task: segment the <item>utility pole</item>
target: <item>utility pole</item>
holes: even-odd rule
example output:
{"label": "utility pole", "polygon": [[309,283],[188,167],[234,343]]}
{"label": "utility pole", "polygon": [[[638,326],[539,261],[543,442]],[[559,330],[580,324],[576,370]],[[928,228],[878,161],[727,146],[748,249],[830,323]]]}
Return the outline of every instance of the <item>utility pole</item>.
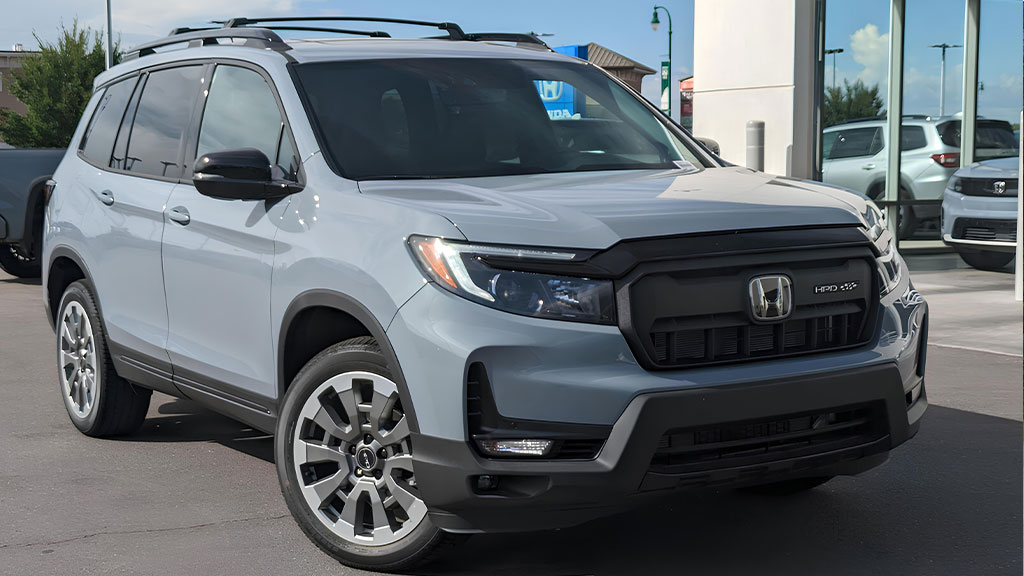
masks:
{"label": "utility pole", "polygon": [[833,55],[833,69],[832,88],[835,89],[836,81],[836,54],[843,53],[845,49],[841,48],[836,48],[834,49],[829,49],[825,50],[825,55]]}
{"label": "utility pole", "polygon": [[945,71],[946,53],[947,49],[956,48],[962,48],[962,45],[952,45],[945,43],[932,45],[928,47],[941,49],[940,87],[939,104],[939,117],[944,116],[945,84]]}
{"label": "utility pole", "polygon": [[106,0],[106,19],[105,42],[105,59],[106,69],[113,67],[113,56],[111,14],[111,0]]}
{"label": "utility pole", "polygon": [[[669,43],[668,50],[668,85],[670,90],[672,84],[671,80],[672,62],[672,19],[669,11],[666,7],[655,5],[651,22],[652,30],[656,32],[660,23],[658,16],[658,9],[664,10],[668,18],[668,39]],[[667,106],[666,113],[671,119],[671,103],[673,98],[670,91]]]}

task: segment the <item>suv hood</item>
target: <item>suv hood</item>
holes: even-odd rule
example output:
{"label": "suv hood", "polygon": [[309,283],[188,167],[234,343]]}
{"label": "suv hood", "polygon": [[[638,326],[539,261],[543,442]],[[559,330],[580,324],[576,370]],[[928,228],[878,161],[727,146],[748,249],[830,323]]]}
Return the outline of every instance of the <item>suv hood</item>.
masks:
{"label": "suv hood", "polygon": [[604,249],[623,239],[753,229],[839,225],[864,225],[867,201],[845,190],[810,182],[772,176],[737,167],[698,170],[588,172],[475,178],[400,181],[360,181],[360,192],[380,199],[434,212],[450,220],[472,242],[594,249]]}

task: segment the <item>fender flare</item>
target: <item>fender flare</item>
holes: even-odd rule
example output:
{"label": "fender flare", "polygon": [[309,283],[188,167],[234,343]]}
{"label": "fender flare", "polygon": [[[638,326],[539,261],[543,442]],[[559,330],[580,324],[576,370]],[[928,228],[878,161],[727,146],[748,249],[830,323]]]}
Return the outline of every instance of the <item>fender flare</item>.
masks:
{"label": "fender flare", "polygon": [[[58,259],[63,257],[68,259],[75,263],[82,272],[86,281],[95,288],[90,271],[83,258],[76,251],[69,247],[61,245],[52,250],[46,263],[46,274],[42,277],[43,287],[44,304],[47,314],[47,318],[51,326],[55,331],[56,313],[55,306],[60,303],[50,302],[50,292],[49,277],[52,271],[54,262]],[[99,294],[94,294],[97,307],[102,318],[102,306]]]}
{"label": "fender flare", "polygon": [[280,325],[277,355],[278,405],[282,405],[288,382],[284,382],[284,358],[287,335],[293,321],[303,310],[314,307],[322,307],[331,308],[350,315],[366,327],[370,334],[377,342],[393,373],[401,395],[410,404],[405,407],[409,422],[411,432],[418,433],[419,427],[409,391],[400,363],[383,327],[377,319],[368,309],[355,299],[340,292],[323,289],[313,289],[300,294],[293,299],[286,309]]}
{"label": "fender flare", "polygon": [[53,176],[51,175],[39,177],[33,180],[28,188],[29,192],[26,198],[26,202],[22,237],[19,242],[23,248],[33,248],[32,253],[37,255],[42,246],[33,246],[35,228],[36,204],[42,204],[41,200],[46,182]]}

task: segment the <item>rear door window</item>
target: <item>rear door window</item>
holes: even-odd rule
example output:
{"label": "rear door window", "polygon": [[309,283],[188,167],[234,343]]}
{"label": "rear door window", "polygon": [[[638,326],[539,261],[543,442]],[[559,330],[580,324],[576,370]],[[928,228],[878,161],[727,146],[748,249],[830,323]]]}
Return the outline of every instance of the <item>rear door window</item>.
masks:
{"label": "rear door window", "polygon": [[182,172],[180,160],[183,138],[191,117],[195,98],[199,91],[202,66],[189,66],[158,70],[150,73],[139,102],[130,134],[124,165],[124,169],[130,172],[161,177],[178,178]]}
{"label": "rear door window", "polygon": [[927,142],[923,127],[919,126],[903,126],[901,132],[901,148],[903,152],[923,148],[927,146]]}
{"label": "rear door window", "polygon": [[99,101],[87,128],[80,143],[79,149],[82,155],[94,165],[106,167],[110,161],[113,145],[127,105],[130,99],[138,77],[133,77],[108,86],[99,97]]}
{"label": "rear door window", "polygon": [[828,159],[837,159],[867,156],[872,156],[881,150],[883,146],[882,136],[880,127],[866,127],[843,130],[839,132],[830,150]]}

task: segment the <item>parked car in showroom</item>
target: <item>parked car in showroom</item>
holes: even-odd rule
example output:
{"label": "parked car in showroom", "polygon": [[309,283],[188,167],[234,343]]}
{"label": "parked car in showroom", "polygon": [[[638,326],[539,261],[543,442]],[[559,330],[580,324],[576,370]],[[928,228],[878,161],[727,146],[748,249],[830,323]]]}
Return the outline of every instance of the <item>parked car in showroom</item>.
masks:
{"label": "parked car in showroom", "polygon": [[64,155],[65,149],[31,149],[1,148],[0,153],[0,268],[14,276],[24,278],[40,277],[41,268],[39,256],[42,249],[44,199],[46,184]]}
{"label": "parked car in showroom", "polygon": [[945,192],[942,207],[942,237],[944,242],[954,248],[965,262],[975,268],[986,270],[1002,269],[1014,259],[1017,239],[1017,207],[1019,192],[1019,160],[1015,156],[973,163],[958,170],[950,180]]}
{"label": "parked car in showroom", "polygon": [[[333,20],[370,38],[283,40],[274,28],[294,31],[296,19],[232,19],[216,30],[185,30],[137,48],[120,64],[100,75],[46,205],[44,293],[59,365],[56,388],[73,425],[84,434],[109,437],[134,432],[145,418],[153,390],[194,400],[275,436],[275,464],[283,496],[298,526],[325,552],[351,566],[380,570],[407,570],[468,533],[551,529],[575,525],[689,488],[732,486],[783,496],[876,467],[917,432],[928,404],[924,381],[928,310],[874,204],[845,191],[724,165],[655,107],[596,65],[556,53],[532,35],[468,33],[450,22],[413,22],[438,37],[405,40],[353,29],[353,18],[319,17],[317,31]],[[577,95],[572,116],[549,116],[538,90],[554,86]]]}
{"label": "parked car in showroom", "polygon": [[[947,182],[960,164],[960,119],[955,117],[935,117],[910,115],[903,118],[902,129],[900,198],[907,201],[934,200],[934,204],[920,204],[900,207],[899,238],[909,238],[923,221],[939,218],[939,206]],[[884,192],[888,150],[888,127],[885,119],[866,119],[833,126],[823,130],[823,181],[862,192],[873,200],[880,200]],[[1005,156],[1008,149],[1015,149],[1012,125],[1002,120],[979,119],[976,130],[976,158],[983,159]]]}

